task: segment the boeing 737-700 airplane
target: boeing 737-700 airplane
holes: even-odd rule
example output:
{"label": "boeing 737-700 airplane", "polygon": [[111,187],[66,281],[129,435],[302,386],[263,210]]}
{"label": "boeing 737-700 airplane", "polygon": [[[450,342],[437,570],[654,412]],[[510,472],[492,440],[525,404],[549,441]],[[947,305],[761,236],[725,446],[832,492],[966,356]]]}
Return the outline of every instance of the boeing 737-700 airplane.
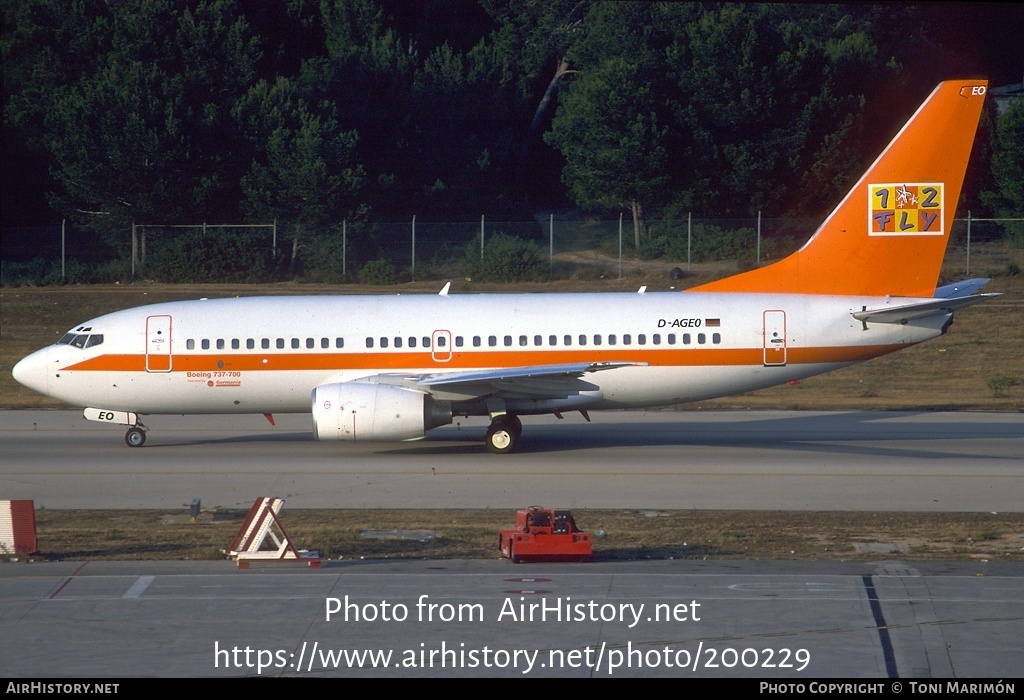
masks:
{"label": "boeing 737-700 airplane", "polygon": [[58,342],[21,360],[12,371],[20,384],[84,409],[88,419],[128,426],[126,444],[141,447],[147,434],[139,415],[312,412],[313,435],[320,440],[412,440],[458,416],[490,416],[485,445],[494,453],[512,452],[521,436],[521,415],[675,404],[740,393],[815,375],[892,352],[938,336],[948,330],[955,310],[993,295],[975,293],[985,280],[972,280],[935,289],[987,87],[984,81],[968,80],[941,83],[799,252],[776,263],[678,293],[498,294],[436,295],[260,297],[172,302],[115,312],[77,325]]}

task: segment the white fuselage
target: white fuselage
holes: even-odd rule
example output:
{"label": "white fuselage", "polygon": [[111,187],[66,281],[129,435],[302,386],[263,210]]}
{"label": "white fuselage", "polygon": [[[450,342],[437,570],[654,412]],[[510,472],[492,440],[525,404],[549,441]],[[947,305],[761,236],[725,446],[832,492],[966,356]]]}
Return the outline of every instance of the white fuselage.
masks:
{"label": "white fuselage", "polygon": [[[950,315],[938,315],[904,324],[860,322],[851,313],[902,301],[897,299],[816,295],[670,292],[638,293],[252,297],[164,303],[112,313],[82,324],[60,343],[40,350],[19,363],[14,374],[22,384],[71,404],[148,414],[186,414],[310,412],[310,391],[321,385],[368,378],[588,362],[633,363],[627,366],[587,374],[585,390],[563,404],[523,404],[518,413],[540,413],[574,408],[626,408],[680,403],[749,391],[802,378],[875,357],[940,335]],[[456,414],[487,413],[478,403],[456,391],[433,391],[435,398],[451,402]]]}

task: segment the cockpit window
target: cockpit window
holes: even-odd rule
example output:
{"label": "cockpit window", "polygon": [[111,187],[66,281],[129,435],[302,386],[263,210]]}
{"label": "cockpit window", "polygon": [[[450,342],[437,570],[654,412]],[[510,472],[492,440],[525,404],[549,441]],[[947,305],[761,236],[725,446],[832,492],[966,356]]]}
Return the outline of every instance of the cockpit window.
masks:
{"label": "cockpit window", "polygon": [[82,349],[88,348],[102,344],[104,340],[103,334],[90,334],[70,332],[66,334],[59,340],[57,344],[61,344],[70,345]]}

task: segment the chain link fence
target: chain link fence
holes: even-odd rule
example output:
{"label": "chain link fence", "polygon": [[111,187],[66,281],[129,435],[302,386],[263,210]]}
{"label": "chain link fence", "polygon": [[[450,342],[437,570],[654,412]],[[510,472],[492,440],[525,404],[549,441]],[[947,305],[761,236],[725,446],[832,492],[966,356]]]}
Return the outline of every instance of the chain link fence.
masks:
{"label": "chain link fence", "polygon": [[[504,241],[507,256],[530,256],[547,277],[573,274],[571,260],[599,260],[613,268],[617,260],[665,260],[684,268],[707,261],[733,260],[749,268],[784,256],[806,242],[820,222],[810,220],[757,218],[743,219],[688,218],[646,221],[637,248],[631,219],[564,219],[546,213],[530,221],[502,221],[434,222],[411,220],[399,222],[344,222],[320,228],[288,226],[269,223],[246,225],[146,225],[127,230],[118,238],[105,238],[88,229],[65,226],[3,229],[0,281],[3,285],[117,282],[140,278],[166,282],[264,282],[288,279],[330,283],[359,282],[385,284],[407,279],[443,278],[467,274],[496,241]],[[946,265],[967,275],[1001,274],[999,257],[991,254],[992,247],[1024,248],[1024,219],[955,218]]]}

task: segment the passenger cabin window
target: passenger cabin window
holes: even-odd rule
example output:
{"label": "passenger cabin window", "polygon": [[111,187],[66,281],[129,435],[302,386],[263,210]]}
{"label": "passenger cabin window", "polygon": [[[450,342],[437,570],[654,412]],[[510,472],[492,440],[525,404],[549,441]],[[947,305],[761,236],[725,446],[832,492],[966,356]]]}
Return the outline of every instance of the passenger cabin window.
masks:
{"label": "passenger cabin window", "polygon": [[187,339],[186,342],[186,349],[189,350],[193,350],[195,347],[195,340],[193,339]]}

